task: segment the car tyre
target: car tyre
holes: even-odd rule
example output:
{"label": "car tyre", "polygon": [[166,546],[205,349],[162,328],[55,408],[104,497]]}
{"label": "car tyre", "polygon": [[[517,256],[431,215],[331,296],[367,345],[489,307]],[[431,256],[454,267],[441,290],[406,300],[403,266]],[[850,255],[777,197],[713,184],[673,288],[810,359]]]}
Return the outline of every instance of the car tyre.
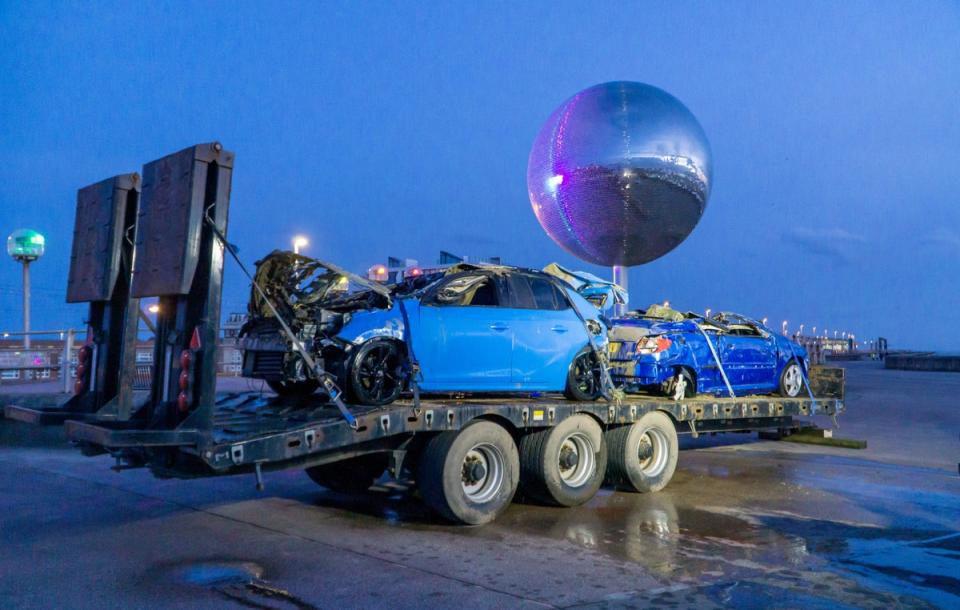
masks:
{"label": "car tyre", "polygon": [[405,366],[404,357],[399,343],[392,340],[375,338],[364,343],[353,352],[348,369],[346,389],[350,401],[361,405],[380,406],[389,404],[398,398],[403,389]]}
{"label": "car tyre", "polygon": [[426,504],[450,522],[478,525],[492,521],[509,506],[517,489],[520,467],[517,447],[510,433],[503,427],[493,422],[481,420],[470,424],[460,430],[439,433],[429,441],[419,459],[416,477],[418,488]]}
{"label": "car tyre", "polygon": [[314,482],[333,491],[342,493],[355,494],[368,490],[382,475],[387,467],[387,453],[372,453],[332,463],[307,468],[306,473]]}
{"label": "car tyre", "polygon": [[799,396],[804,387],[804,380],[801,367],[797,360],[791,359],[784,368],[781,373],[779,381],[778,393],[783,397],[794,398]]}
{"label": "car tyre", "polygon": [[667,485],[675,472],[678,456],[678,439],[676,429],[671,418],[661,411],[654,411],[646,414],[632,424],[618,427],[604,433],[608,451],[607,481],[618,488],[642,493],[659,491]]}
{"label": "car tyre", "polygon": [[574,414],[553,427],[526,434],[520,441],[520,485],[525,496],[543,503],[557,506],[572,507],[586,503],[596,494],[603,482],[607,467],[607,452],[602,428],[593,418],[585,414]]}
{"label": "car tyre", "polygon": [[602,385],[601,364],[598,360],[596,353],[589,346],[578,352],[569,368],[563,396],[570,400],[581,401],[594,401],[602,395]]}
{"label": "car tyre", "polygon": [[[696,383],[691,373],[686,368],[681,368],[678,373],[670,378],[663,384],[662,389],[664,395],[676,401],[692,398],[696,396]],[[684,382],[684,389],[678,394],[678,383],[680,379]]]}

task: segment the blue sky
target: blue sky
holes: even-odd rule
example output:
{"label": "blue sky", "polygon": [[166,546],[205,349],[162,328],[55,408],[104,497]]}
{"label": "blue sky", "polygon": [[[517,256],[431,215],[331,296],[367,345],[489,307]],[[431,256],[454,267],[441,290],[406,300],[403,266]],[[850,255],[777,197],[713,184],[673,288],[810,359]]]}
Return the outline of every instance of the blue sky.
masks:
{"label": "blue sky", "polygon": [[[530,210],[525,183],[526,157],[540,125],[557,105],[579,89],[608,80],[635,80],[659,86],[681,99],[700,120],[713,147],[714,185],[705,216],[689,238],[671,254],[629,272],[632,301],[635,306],[666,299],[685,309],[714,308],[852,332],[863,338],[885,335],[894,347],[960,349],[960,101],[960,10],[957,3],[926,2],[678,3],[255,3],[29,3],[0,1],[0,233],[28,225],[48,235],[48,255],[34,266],[34,328],[81,324],[86,309],[63,304],[76,189],[194,143],[218,139],[237,154],[229,234],[248,263],[302,232],[313,242],[307,253],[361,271],[393,254],[432,263],[441,248],[533,267],[552,262],[606,272],[577,262],[547,238]],[[0,260],[0,329],[20,326],[19,266]],[[229,263],[224,311],[243,310],[247,288]]]}

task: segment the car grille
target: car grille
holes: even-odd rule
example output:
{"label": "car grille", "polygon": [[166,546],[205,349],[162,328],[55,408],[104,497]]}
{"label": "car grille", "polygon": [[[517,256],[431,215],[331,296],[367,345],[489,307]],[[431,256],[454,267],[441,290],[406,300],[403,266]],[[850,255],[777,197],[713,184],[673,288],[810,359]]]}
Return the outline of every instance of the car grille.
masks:
{"label": "car grille", "polygon": [[282,376],[283,372],[283,367],[284,353],[273,351],[258,351],[253,353],[253,368],[252,373],[256,376]]}

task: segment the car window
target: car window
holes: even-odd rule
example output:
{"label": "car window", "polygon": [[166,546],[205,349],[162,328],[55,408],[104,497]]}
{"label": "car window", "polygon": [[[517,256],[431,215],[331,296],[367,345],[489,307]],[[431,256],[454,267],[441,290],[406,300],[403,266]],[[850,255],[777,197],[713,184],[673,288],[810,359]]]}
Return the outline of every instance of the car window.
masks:
{"label": "car window", "polygon": [[537,309],[548,310],[557,310],[566,309],[568,305],[566,298],[551,282],[543,278],[533,277],[528,278],[528,280],[533,296],[535,304]]}
{"label": "car window", "polygon": [[511,275],[509,281],[509,286],[512,306],[516,308],[527,309],[536,309],[536,302],[532,291],[526,277],[518,275]]}
{"label": "car window", "polygon": [[484,275],[469,274],[465,275],[452,276],[449,280],[438,285],[434,291],[426,297],[427,304],[441,306],[497,306],[499,302],[496,285],[492,277]]}

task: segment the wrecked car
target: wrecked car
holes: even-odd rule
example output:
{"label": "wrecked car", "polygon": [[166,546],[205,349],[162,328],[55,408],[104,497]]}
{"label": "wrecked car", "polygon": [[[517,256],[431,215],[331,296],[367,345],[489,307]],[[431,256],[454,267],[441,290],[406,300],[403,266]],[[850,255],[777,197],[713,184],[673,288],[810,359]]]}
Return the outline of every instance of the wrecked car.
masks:
{"label": "wrecked car", "polygon": [[[257,263],[248,321],[240,331],[244,375],[265,380],[279,395],[307,396],[321,386],[297,349],[304,349],[330,375],[352,403],[380,406],[394,401],[415,382],[422,392],[562,392],[572,400],[593,400],[602,394],[602,361],[605,357],[607,328],[596,308],[560,279],[538,271],[502,266],[461,264],[436,275],[389,287],[361,278],[331,264],[288,252],[276,251]],[[290,337],[264,301],[265,296],[290,328]]]}
{"label": "wrecked car", "polygon": [[557,277],[570,285],[605,316],[609,319],[615,315],[616,307],[620,305],[626,306],[629,299],[627,291],[617,284],[585,271],[573,271],[565,268],[556,263],[552,263],[543,268],[543,272]]}
{"label": "wrecked car", "polygon": [[630,313],[613,321],[609,336],[610,373],[614,382],[628,392],[654,392],[679,400],[703,393],[717,396],[777,393],[783,396],[797,397],[803,389],[809,365],[805,349],[799,344],[774,332],[759,322],[737,314],[725,312],[706,318],[693,313],[682,313],[657,304],[647,309]]}

